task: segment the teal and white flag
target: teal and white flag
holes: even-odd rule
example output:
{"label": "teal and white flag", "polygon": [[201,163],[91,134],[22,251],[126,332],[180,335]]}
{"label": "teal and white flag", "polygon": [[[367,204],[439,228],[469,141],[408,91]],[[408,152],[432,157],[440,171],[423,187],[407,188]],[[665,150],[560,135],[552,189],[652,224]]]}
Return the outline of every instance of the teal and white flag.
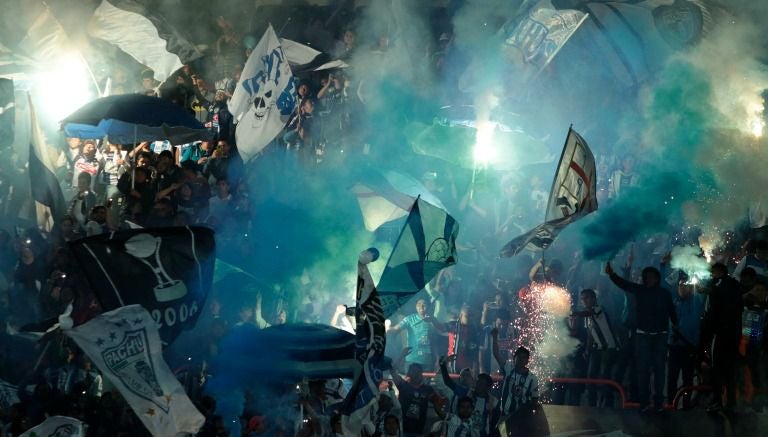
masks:
{"label": "teal and white flag", "polygon": [[424,288],[440,270],[457,263],[456,246],[456,239],[459,229],[459,223],[445,211],[417,197],[410,210],[409,215],[391,254],[377,286],[381,303],[384,309],[384,317],[389,317],[416,293]]}
{"label": "teal and white flag", "polygon": [[72,417],[63,416],[50,416],[45,421],[22,434],[20,437],[85,437],[84,423]]}
{"label": "teal and white flag", "polygon": [[165,437],[197,433],[206,419],[195,407],[170,369],[162,356],[162,348],[157,326],[149,312],[140,305],[128,305],[100,315],[86,323],[71,329],[64,329],[65,333],[75,341],[102,373],[119,391],[152,435]]}

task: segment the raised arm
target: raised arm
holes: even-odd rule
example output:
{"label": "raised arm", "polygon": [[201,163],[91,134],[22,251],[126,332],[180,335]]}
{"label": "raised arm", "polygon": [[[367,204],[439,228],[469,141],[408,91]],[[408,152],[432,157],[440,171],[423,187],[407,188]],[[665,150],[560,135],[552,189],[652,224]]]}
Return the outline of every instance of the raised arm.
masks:
{"label": "raised arm", "polygon": [[529,271],[528,277],[531,282],[535,281],[536,276],[543,266],[543,262],[541,259],[535,263]]}
{"label": "raised arm", "polygon": [[393,362],[390,371],[393,381],[399,390],[401,390],[406,386],[406,382],[398,372],[396,369],[402,366],[404,362],[405,358],[411,351],[411,347],[405,347],[402,351],[398,358]]}
{"label": "raised arm", "polygon": [[456,384],[451,378],[447,368],[447,361],[453,361],[457,358],[455,354],[448,357],[441,357],[439,363],[440,368],[440,372],[443,382],[447,387],[453,391],[456,389]]}
{"label": "raised arm", "polygon": [[635,293],[639,292],[641,287],[637,284],[631,282],[617,275],[614,271],[609,261],[606,265],[605,270],[612,282],[618,287],[627,292],[631,293]]}
{"label": "raised arm", "polygon": [[266,321],[263,317],[262,310],[262,294],[258,293],[256,297],[256,301],[254,311],[254,318],[257,326],[261,329],[267,328],[272,325]]}
{"label": "raised arm", "polygon": [[498,341],[498,328],[493,328],[490,333],[492,338],[492,346],[493,356],[497,363],[502,373],[505,371],[505,365],[506,363],[502,360],[499,348]]}

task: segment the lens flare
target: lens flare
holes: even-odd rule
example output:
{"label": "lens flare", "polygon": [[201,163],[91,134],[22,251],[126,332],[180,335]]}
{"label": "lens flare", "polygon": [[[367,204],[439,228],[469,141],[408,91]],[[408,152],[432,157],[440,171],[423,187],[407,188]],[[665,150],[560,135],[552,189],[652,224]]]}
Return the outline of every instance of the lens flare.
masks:
{"label": "lens flare", "polygon": [[58,122],[69,114],[89,101],[92,97],[88,68],[82,58],[74,54],[63,54],[47,64],[48,68],[37,75],[34,87],[39,99],[45,104],[41,106],[41,110],[53,120]]}
{"label": "lens flare", "polygon": [[493,138],[496,126],[494,122],[487,121],[478,122],[476,136],[476,141],[474,149],[474,159],[476,164],[481,165],[486,165],[493,162],[495,159],[497,154],[493,142]]}

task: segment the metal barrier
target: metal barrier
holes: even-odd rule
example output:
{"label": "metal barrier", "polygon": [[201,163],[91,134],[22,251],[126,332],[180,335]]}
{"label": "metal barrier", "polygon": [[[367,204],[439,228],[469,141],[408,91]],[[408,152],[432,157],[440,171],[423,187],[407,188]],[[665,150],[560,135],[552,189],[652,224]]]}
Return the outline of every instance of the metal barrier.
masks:
{"label": "metal barrier", "polygon": [[[667,405],[666,408],[670,410],[676,410],[680,400],[689,392],[712,392],[712,386],[708,385],[695,385],[693,386],[688,386],[682,387],[676,392],[675,396],[671,405]],[[768,393],[768,388],[763,388],[755,390],[754,394],[764,394]]]}
{"label": "metal barrier", "polygon": [[[639,408],[641,404],[628,401],[625,390],[620,384],[615,381],[607,379],[572,378],[569,377],[555,377],[548,379],[549,382],[559,384],[576,384],[609,386],[618,392],[620,399],[621,408],[628,409]],[[438,376],[438,373],[432,372],[423,372],[423,376],[426,378],[434,378]],[[497,382],[501,381],[502,377],[497,375],[493,375],[492,378]],[[453,379],[459,379],[459,374],[450,374],[449,376]]]}
{"label": "metal barrier", "polygon": [[549,380],[554,383],[569,384],[600,385],[610,386],[618,392],[620,398],[621,408],[630,409],[639,408],[641,404],[628,401],[625,390],[620,384],[613,380],[605,379],[575,378],[565,377],[554,377]]}
{"label": "metal barrier", "polygon": [[712,390],[712,387],[708,385],[697,385],[693,386],[689,386],[681,387],[676,393],[673,400],[671,405],[667,405],[666,408],[670,410],[676,410],[680,400],[689,392],[699,391],[704,392],[708,392]]}

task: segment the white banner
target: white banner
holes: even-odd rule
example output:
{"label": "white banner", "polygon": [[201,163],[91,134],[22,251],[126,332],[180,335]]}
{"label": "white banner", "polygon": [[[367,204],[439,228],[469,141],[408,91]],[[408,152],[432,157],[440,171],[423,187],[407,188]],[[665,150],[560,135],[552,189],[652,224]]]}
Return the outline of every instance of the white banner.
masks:
{"label": "white banner", "polygon": [[196,434],[204,423],[205,419],[192,403],[164,360],[157,326],[149,312],[139,305],[128,305],[100,315],[84,324],[65,331],[86,354],[99,369],[120,392],[153,436],[166,437],[187,433]]}
{"label": "white banner", "polygon": [[48,418],[42,423],[30,429],[19,437],[85,437],[85,432],[83,423],[75,418],[63,416],[53,416]]}
{"label": "white banner", "polygon": [[[587,18],[587,14],[581,11],[564,9],[560,10],[555,9],[550,0],[542,0],[528,11],[519,21],[506,24],[503,29],[507,55],[521,68],[525,78],[530,79],[546,67],[554,58],[560,50]],[[517,50],[508,50],[512,48]]]}
{"label": "white banner", "polygon": [[131,56],[140,63],[152,69],[155,74],[155,79],[163,81],[172,73],[181,67],[182,63],[177,55],[170,53],[166,48],[168,42],[161,38],[154,24],[148,19],[142,15],[117,8],[107,1],[103,0],[94,13],[88,26],[88,33],[92,36],[112,43]]}
{"label": "white banner", "polygon": [[229,110],[238,122],[236,129],[236,141],[240,152],[246,161],[262,150],[282,131],[290,116],[296,108],[297,92],[292,71],[271,24],[253,51],[246,63],[229,105]]}
{"label": "white banner", "polygon": [[598,206],[596,195],[596,167],[594,157],[586,141],[575,131],[569,130],[550,193],[545,222],[533,229],[509,242],[502,248],[500,256],[509,257],[516,255],[524,249],[535,251],[546,250],[553,242],[561,230],[571,223],[597,210]]}

